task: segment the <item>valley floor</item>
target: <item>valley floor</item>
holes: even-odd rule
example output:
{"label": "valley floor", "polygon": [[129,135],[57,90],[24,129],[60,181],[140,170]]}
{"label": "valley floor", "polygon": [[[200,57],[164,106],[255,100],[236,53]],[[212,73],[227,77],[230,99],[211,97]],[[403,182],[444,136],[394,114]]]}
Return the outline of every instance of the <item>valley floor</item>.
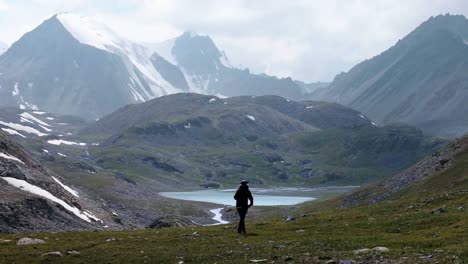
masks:
{"label": "valley floor", "polygon": [[[252,263],[428,263],[468,263],[467,221],[466,204],[468,197],[467,190],[457,189],[450,192],[429,195],[424,198],[410,198],[384,202],[370,206],[365,206],[343,209],[324,210],[313,212],[313,207],[298,207],[295,220],[286,222],[280,216],[270,219],[259,219],[247,223],[248,235],[238,235],[233,224],[205,227],[172,228],[159,230],[88,232],[0,235],[0,263],[7,263]],[[38,238],[45,240],[44,244],[17,246],[17,240],[24,237]],[[385,247],[390,251],[383,249],[356,254],[357,249]],[[64,257],[43,257],[43,253],[57,251],[62,253]],[[67,255],[66,251],[79,251],[77,255]]]}

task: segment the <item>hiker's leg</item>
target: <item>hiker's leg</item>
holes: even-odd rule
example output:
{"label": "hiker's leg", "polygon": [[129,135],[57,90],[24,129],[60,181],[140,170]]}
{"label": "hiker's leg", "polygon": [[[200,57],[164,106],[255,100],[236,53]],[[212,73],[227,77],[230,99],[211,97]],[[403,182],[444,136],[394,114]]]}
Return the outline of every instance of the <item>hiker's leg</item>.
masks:
{"label": "hiker's leg", "polygon": [[244,232],[245,234],[245,219],[247,211],[247,209],[245,208],[240,208],[239,210],[239,214],[240,218],[238,230],[239,233]]}
{"label": "hiker's leg", "polygon": [[243,233],[246,233],[245,220],[246,215],[248,211],[248,207],[246,207],[244,213],[244,219],[242,229]]}
{"label": "hiker's leg", "polygon": [[239,220],[238,229],[237,229],[239,233],[244,232],[245,232],[245,224],[244,219],[245,221],[246,212],[245,208],[238,208]]}

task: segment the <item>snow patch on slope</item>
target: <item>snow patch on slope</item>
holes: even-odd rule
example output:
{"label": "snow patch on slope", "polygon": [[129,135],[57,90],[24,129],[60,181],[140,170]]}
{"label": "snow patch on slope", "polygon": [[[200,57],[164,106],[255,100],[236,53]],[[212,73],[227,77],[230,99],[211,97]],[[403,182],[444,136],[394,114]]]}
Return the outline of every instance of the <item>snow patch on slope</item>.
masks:
{"label": "snow patch on slope", "polygon": [[0,152],[0,157],[6,159],[11,160],[24,164],[24,162],[17,158],[9,154],[2,152]]}
{"label": "snow patch on slope", "polygon": [[104,24],[98,23],[89,17],[81,16],[66,13],[57,15],[57,17],[65,28],[79,41],[84,44],[96,47],[96,48],[111,52],[110,47],[119,48],[119,45],[122,40],[111,30],[106,26]]}
{"label": "snow patch on slope", "polygon": [[51,127],[50,126],[50,125],[42,121],[37,118],[26,112],[23,112],[20,116],[26,119],[31,120],[43,126]]}
{"label": "snow patch on slope", "polygon": [[6,126],[12,129],[17,131],[21,131],[32,134],[35,134],[40,137],[49,135],[47,134],[45,134],[31,127],[22,125],[20,124],[6,122],[0,121],[0,125]]}
{"label": "snow patch on slope", "polygon": [[11,93],[13,96],[18,96],[19,94],[18,83],[17,81],[14,85],[13,89]]}
{"label": "snow patch on slope", "polygon": [[86,214],[82,212],[77,208],[68,204],[64,201],[58,198],[49,192],[37,186],[31,184],[25,181],[14,178],[8,177],[2,177],[2,179],[6,181],[11,185],[24,191],[40,196],[56,203],[60,205],[68,211],[72,213],[83,220],[91,223],[91,220],[87,213]]}
{"label": "snow patch on slope", "polygon": [[56,139],[54,140],[48,140],[47,143],[54,145],[63,145],[61,144],[68,145],[72,145],[85,146],[88,144],[84,143],[81,143],[70,141]]}
{"label": "snow patch on slope", "polygon": [[13,129],[7,128],[0,128],[4,131],[10,134],[11,135],[17,135],[21,137],[26,138],[26,136],[25,136]]}
{"label": "snow patch on slope", "polygon": [[76,197],[79,197],[78,193],[71,188],[65,185],[56,178],[52,176],[51,176],[53,179],[55,181],[63,188],[71,194]]}

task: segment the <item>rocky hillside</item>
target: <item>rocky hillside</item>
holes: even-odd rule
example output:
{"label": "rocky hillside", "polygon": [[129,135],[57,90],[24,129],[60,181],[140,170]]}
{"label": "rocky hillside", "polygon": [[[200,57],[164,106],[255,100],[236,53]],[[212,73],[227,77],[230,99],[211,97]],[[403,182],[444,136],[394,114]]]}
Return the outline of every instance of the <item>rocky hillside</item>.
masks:
{"label": "rocky hillside", "polygon": [[[33,246],[22,246],[23,235],[0,235],[1,246],[0,251],[5,263],[38,263],[54,261],[70,263],[97,263],[106,262],[110,259],[121,263],[143,262],[167,262],[208,263],[214,260],[224,263],[316,263],[320,264],[345,263],[373,264],[378,263],[409,263],[413,264],[436,263],[466,263],[468,259],[466,248],[466,214],[468,179],[468,155],[465,138],[449,146],[437,155],[450,158],[449,165],[399,193],[390,200],[346,208],[331,208],[329,200],[322,203],[311,202],[296,206],[289,210],[280,210],[273,216],[254,219],[251,214],[259,211],[259,207],[255,206],[250,209],[247,219],[247,235],[240,235],[236,232],[234,223],[217,226],[187,227],[191,220],[175,217],[158,218],[153,224],[153,228],[175,226],[174,228],[123,231],[55,233],[47,235],[48,239],[44,243]],[[433,159],[434,163],[440,163],[441,159]]]}
{"label": "rocky hillside", "polygon": [[231,188],[238,184],[239,179],[247,178],[258,187],[279,186],[360,185],[399,172],[439,146],[441,142],[425,137],[419,130],[404,126],[377,127],[363,114],[338,104],[311,101],[297,102],[277,96],[246,96],[224,99],[214,96],[184,93],[161,97],[138,105],[129,105],[95,122],[87,123],[80,119],[43,112],[9,108],[0,110],[0,128],[26,147],[31,154],[55,174],[61,176],[61,181],[72,186],[80,192],[80,198],[96,212],[113,216],[107,219],[98,215],[112,229],[145,227],[158,218],[172,215],[185,216],[198,223],[210,224],[213,206],[173,200],[159,196],[157,192],[175,190],[197,190],[205,188]]}
{"label": "rocky hillside", "polygon": [[176,94],[155,99],[139,105],[130,105],[120,109],[83,129],[79,135],[88,140],[100,141],[99,145],[90,147],[90,152],[98,166],[119,171],[128,178],[142,185],[149,177],[157,182],[160,189],[184,188],[195,189],[201,186],[219,187],[235,185],[240,178],[249,178],[254,184],[273,185],[362,184],[399,171],[440,145],[440,141],[432,141],[416,129],[402,126],[377,127],[363,114],[337,104],[308,101],[296,102],[276,96],[236,97],[226,99],[195,94]]}
{"label": "rocky hillside", "polygon": [[69,116],[59,115],[41,111],[25,110],[17,108],[0,108],[0,129],[9,134],[23,139],[32,138],[44,138],[53,143],[59,144],[62,138],[62,143],[66,141],[65,139],[73,135],[73,133],[88,124],[85,120],[75,116]]}
{"label": "rocky hillside", "polygon": [[395,176],[361,189],[344,199],[344,206],[349,206],[359,204],[371,204],[388,199],[396,199],[403,195],[408,195],[408,193],[417,192],[423,189],[430,192],[437,192],[442,190],[461,189],[465,192],[468,190],[462,188],[468,184],[468,173],[467,169],[468,159],[468,135],[462,138],[454,141],[443,148],[433,153],[408,169]]}
{"label": "rocky hillside", "polygon": [[400,122],[416,126],[433,135],[454,137],[463,135],[468,132],[468,120],[465,114],[468,110],[466,103],[468,96],[466,73],[468,69],[468,20],[463,16],[440,15],[429,19],[386,51],[353,67],[349,72],[337,75],[329,87],[317,90],[313,96],[318,100],[324,100],[336,102],[349,106],[366,114],[379,125]]}
{"label": "rocky hillside", "polygon": [[26,153],[21,146],[13,142],[4,132],[0,130],[0,189],[1,193],[0,206],[0,233],[23,232],[34,232],[95,229],[102,229],[106,223],[101,219],[107,219],[106,213],[89,204],[85,203],[81,193],[63,183],[62,177],[54,174]]}

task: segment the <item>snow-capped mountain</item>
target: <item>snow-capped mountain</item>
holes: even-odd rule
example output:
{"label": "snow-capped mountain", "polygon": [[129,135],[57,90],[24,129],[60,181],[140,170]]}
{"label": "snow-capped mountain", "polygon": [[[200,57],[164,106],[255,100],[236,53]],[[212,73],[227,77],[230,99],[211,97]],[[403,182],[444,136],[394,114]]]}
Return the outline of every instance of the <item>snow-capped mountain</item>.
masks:
{"label": "snow-capped mountain", "polygon": [[127,104],[144,102],[153,98],[175,93],[190,92],[223,96],[254,95],[277,95],[292,99],[302,99],[303,92],[299,85],[289,78],[281,79],[272,76],[251,74],[248,69],[238,69],[231,66],[225,53],[219,50],[209,36],[202,36],[187,32],[176,38],[160,44],[148,46],[135,43],[120,36],[104,24],[89,17],[83,17],[73,14],[66,13],[53,16],[15,42],[0,58],[0,106],[9,106],[32,110],[38,110],[61,114],[76,115],[90,119],[99,118]]}
{"label": "snow-capped mountain", "polygon": [[58,14],[45,21],[32,31],[26,34],[0,57],[0,84],[3,88],[0,92],[0,106],[15,106],[25,109],[35,110],[39,109],[62,114],[72,114],[90,118],[98,118],[126,104],[142,102],[160,96],[175,93],[188,91],[186,86],[166,76],[175,67],[160,57],[158,66],[154,64],[152,53],[148,48],[120,37],[114,32],[103,24],[88,17],[82,17],[72,14]]}
{"label": "snow-capped mountain", "polygon": [[0,55],[4,53],[8,48],[8,45],[2,42],[0,42]]}
{"label": "snow-capped mountain", "polygon": [[209,36],[198,35],[192,32],[186,32],[174,39],[168,40],[158,44],[148,45],[148,46],[168,61],[178,66],[191,90],[198,93],[225,96],[254,95],[279,95],[287,98],[296,99],[302,99],[303,94],[299,85],[289,78],[281,79],[263,74],[259,75],[251,74],[248,69],[239,69],[232,66],[225,52],[219,50],[213,41]]}

